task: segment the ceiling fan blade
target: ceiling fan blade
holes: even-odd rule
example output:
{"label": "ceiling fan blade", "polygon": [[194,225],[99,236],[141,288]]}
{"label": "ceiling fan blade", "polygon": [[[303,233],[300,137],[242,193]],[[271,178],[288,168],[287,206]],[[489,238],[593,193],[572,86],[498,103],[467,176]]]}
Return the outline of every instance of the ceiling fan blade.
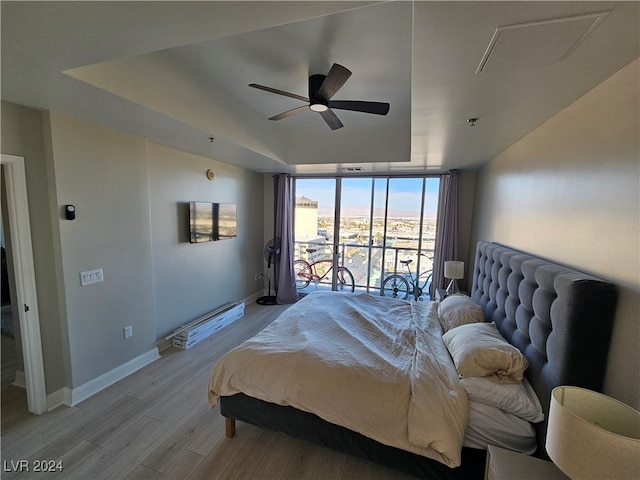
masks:
{"label": "ceiling fan blade", "polygon": [[292,109],[274,116],[269,118],[269,120],[280,120],[301,112],[308,110],[309,110],[309,105],[303,105],[303,106]]}
{"label": "ceiling fan blade", "polygon": [[390,107],[389,103],[361,101],[329,101],[327,105],[331,108],[361,112],[380,115],[386,115],[388,112]]}
{"label": "ceiling fan blade", "polygon": [[305,102],[309,102],[310,100],[309,98],[288,92],[257,84],[252,84],[249,84],[249,88],[250,87],[258,89],[277,94],[300,100]]}
{"label": "ceiling fan blade", "polygon": [[334,63],[319,89],[318,92],[318,96],[326,100],[331,99],[336,92],[341,88],[351,75],[353,73],[346,68],[336,63]]}
{"label": "ceiling fan blade", "polygon": [[327,124],[331,129],[331,130],[335,130],[343,127],[342,123],[332,110],[328,109],[324,111],[319,112]]}

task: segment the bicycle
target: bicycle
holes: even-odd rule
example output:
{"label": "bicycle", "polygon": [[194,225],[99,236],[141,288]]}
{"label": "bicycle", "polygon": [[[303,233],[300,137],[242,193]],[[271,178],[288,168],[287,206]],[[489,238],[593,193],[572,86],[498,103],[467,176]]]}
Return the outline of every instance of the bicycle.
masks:
{"label": "bicycle", "polygon": [[[310,263],[302,259],[294,261],[295,284],[298,290],[306,288],[312,281],[316,287],[333,270],[333,260],[327,259],[314,261]],[[338,266],[337,273],[337,291],[350,293],[355,291],[355,284],[353,275],[345,266]],[[329,266],[325,272],[321,274],[318,270],[318,265]],[[307,253],[311,254],[317,251],[317,249],[306,249]]]}
{"label": "bicycle", "polygon": [[[381,286],[380,296],[388,296],[404,300],[408,299],[410,295],[413,295],[416,301],[423,301],[422,294],[427,289],[427,285],[431,282],[433,272],[430,270],[421,273],[415,280],[409,266],[413,260],[400,260],[400,263],[406,266],[408,273],[407,275],[393,274],[385,278]],[[425,277],[424,283],[420,286],[419,282],[420,277]]]}

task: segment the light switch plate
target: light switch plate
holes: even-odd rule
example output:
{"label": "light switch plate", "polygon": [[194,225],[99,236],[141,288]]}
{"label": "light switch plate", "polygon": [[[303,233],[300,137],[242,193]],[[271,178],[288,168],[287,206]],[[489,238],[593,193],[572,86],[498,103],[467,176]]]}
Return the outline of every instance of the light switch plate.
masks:
{"label": "light switch plate", "polygon": [[103,282],[104,280],[103,273],[103,269],[97,269],[88,271],[80,272],[81,285],[84,286],[96,283]]}

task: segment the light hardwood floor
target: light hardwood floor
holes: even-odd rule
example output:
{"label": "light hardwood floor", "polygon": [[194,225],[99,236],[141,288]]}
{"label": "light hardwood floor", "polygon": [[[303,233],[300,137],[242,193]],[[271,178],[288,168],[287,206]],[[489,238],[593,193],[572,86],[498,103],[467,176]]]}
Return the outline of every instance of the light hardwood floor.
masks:
{"label": "light hardwood floor", "polygon": [[[2,479],[59,478],[72,479],[243,479],[247,478],[270,479],[409,479],[413,478],[360,459],[342,454],[238,421],[236,438],[226,439],[224,433],[224,421],[217,407],[209,409],[207,405],[206,390],[209,371],[215,360],[231,348],[258,332],[287,307],[250,304],[246,309],[245,316],[188,350],[166,349],[158,360],[74,407],[61,407],[38,417],[26,413],[26,399],[23,390],[13,386],[2,390]],[[46,473],[34,473],[35,462],[42,460],[62,462],[63,470]],[[12,472],[19,460],[27,460],[30,471]]]}

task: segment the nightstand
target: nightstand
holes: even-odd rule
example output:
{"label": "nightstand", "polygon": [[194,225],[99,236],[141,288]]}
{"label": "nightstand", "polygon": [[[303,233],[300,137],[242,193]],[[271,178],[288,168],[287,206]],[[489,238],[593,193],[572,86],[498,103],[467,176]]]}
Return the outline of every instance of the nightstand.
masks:
{"label": "nightstand", "polygon": [[487,456],[485,480],[569,480],[569,478],[556,467],[552,462],[523,454],[514,452],[493,446],[489,446]]}

